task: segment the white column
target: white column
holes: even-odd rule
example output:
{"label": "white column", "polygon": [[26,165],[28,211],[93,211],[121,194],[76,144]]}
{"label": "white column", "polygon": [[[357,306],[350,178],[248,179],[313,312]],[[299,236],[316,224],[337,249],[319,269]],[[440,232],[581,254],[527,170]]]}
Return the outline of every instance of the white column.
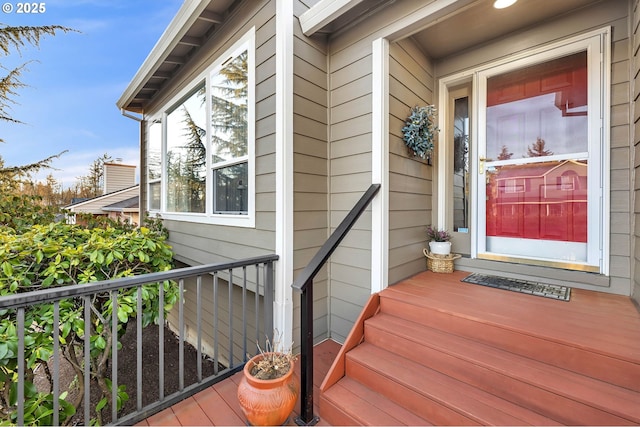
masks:
{"label": "white column", "polygon": [[293,281],[293,0],[276,0],[276,149],[276,252],[280,257],[276,264],[276,270],[274,309],[274,327],[281,335],[283,345],[287,347],[293,342],[293,313],[292,290],[291,285]]}
{"label": "white column", "polygon": [[381,183],[381,188],[372,202],[372,210],[371,273],[371,293],[379,292],[388,286],[388,260],[389,194],[388,187],[389,165],[388,155],[389,149],[389,123],[388,119],[389,115],[389,43],[387,39],[381,38],[375,40],[372,45],[372,183]]}

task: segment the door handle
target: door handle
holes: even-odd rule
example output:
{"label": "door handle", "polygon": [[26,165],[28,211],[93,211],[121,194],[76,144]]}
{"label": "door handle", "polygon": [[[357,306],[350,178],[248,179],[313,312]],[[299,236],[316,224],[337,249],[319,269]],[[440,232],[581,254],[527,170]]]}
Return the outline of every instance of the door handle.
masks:
{"label": "door handle", "polygon": [[479,174],[483,174],[484,172],[484,167],[486,159],[485,157],[480,157],[479,159],[479,163],[478,172]]}

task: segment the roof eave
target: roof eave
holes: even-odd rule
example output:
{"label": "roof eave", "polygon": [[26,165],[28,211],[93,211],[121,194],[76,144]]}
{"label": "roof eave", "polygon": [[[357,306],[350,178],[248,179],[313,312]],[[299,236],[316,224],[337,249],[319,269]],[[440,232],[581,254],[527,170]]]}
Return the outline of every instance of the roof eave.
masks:
{"label": "roof eave", "polygon": [[364,0],[321,0],[300,16],[300,24],[304,35],[310,36],[345,13]]}
{"label": "roof eave", "polygon": [[185,0],[175,16],[136,73],[116,103],[119,109],[141,113],[139,108],[130,109],[130,105],[133,101],[135,97],[179,42],[200,15],[207,8],[209,1],[189,0]]}

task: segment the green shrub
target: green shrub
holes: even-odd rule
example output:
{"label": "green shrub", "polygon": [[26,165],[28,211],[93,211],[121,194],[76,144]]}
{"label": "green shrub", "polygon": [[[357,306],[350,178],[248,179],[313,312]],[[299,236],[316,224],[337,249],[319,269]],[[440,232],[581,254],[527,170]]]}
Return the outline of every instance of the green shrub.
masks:
{"label": "green shrub", "polygon": [[[26,214],[29,203],[12,205],[23,211],[23,221],[14,220],[0,228],[0,297],[47,288],[69,286],[172,269],[173,252],[166,242],[167,235],[159,221],[152,222],[150,227],[135,228],[129,225],[106,221],[100,224],[93,223],[91,228],[59,222],[42,224],[39,216]],[[112,337],[111,320],[114,316],[111,295],[107,293],[91,297],[91,319],[85,319],[83,298],[69,298],[60,302],[60,347],[62,355],[74,368],[81,391],[84,383],[83,361],[85,322],[89,321],[90,337],[91,381],[97,384],[103,395],[94,422],[101,423],[100,409],[111,404],[111,384],[107,376],[112,343],[124,333],[128,321],[137,315],[137,289],[118,291],[117,300],[118,337]],[[39,365],[45,365],[53,353],[53,303],[41,303],[25,309],[25,355],[26,363],[25,408],[25,425],[45,425],[53,423],[53,396],[49,393],[38,392],[33,385],[34,372]],[[17,327],[14,310],[0,310],[0,424],[16,424],[17,342]],[[141,314],[143,326],[157,322],[160,309],[168,311],[178,298],[177,290],[172,282],[141,286],[142,310]],[[60,423],[68,422],[82,402],[83,392],[74,402],[69,402],[66,391],[60,397]],[[121,385],[118,391],[118,408],[129,398]],[[164,287],[165,307],[159,307],[158,294],[160,285]]]}

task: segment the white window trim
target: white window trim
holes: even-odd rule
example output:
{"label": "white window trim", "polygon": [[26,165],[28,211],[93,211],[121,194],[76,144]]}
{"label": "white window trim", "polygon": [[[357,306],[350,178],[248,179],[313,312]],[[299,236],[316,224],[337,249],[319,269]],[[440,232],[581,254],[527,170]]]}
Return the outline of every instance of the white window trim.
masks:
{"label": "white window trim", "polygon": [[[255,27],[253,27],[224,52],[215,59],[203,72],[191,79],[192,83],[182,89],[166,103],[162,106],[161,111],[150,118],[149,123],[159,119],[162,123],[162,151],[161,210],[149,210],[149,212],[160,214],[164,219],[217,225],[255,228],[256,197],[255,156]],[[207,172],[206,189],[206,213],[168,212],[166,204],[167,181],[166,166],[166,151],[167,147],[166,132],[167,114],[173,110],[182,101],[200,85],[205,84],[207,100],[210,98],[209,75],[231,57],[236,56],[245,49],[248,51],[247,65],[248,69],[248,89],[247,100],[248,104],[247,119],[248,128],[247,133],[248,138],[247,155],[240,158],[235,158],[226,163],[232,164],[248,162],[248,184],[249,188],[247,213],[222,214],[213,212],[213,167],[210,148],[211,122],[207,119],[207,151],[206,168]],[[207,118],[211,118],[210,103],[205,104]],[[147,180],[147,192],[152,181]],[[150,208],[150,199],[147,197],[147,208]],[[222,163],[216,163],[215,168],[219,168]]]}

